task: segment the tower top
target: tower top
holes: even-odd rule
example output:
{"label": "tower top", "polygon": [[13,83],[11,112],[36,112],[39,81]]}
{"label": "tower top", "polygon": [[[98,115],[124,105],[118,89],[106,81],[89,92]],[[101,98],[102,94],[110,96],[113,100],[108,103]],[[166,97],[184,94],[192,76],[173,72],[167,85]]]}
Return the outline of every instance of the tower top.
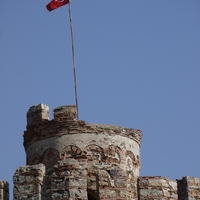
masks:
{"label": "tower top", "polygon": [[61,121],[63,121],[63,119],[70,120],[75,120],[77,117],[77,109],[75,105],[68,105],[66,106],[61,106],[53,110],[54,114],[54,120]]}
{"label": "tower top", "polygon": [[85,133],[98,134],[103,133],[111,135],[120,135],[126,137],[135,141],[140,145],[141,140],[142,136],[142,132],[139,130],[131,128],[127,128],[120,126],[111,125],[93,124],[87,123],[82,120],[76,120],[77,114],[77,110],[75,105],[67,105],[58,107],[53,110],[53,115],[54,117],[51,121],[49,118],[49,107],[44,104],[40,104],[31,106],[27,113],[27,129],[24,133],[24,142],[25,150],[29,146],[34,143],[45,139],[63,135],[83,134]]}
{"label": "tower top", "polygon": [[[41,121],[48,121],[49,119],[49,108],[47,105],[43,104],[37,104],[39,105],[34,105],[30,107],[28,111],[26,117],[27,115],[27,126],[34,123],[37,123]],[[75,120],[77,117],[77,109],[75,105],[64,105],[66,106],[61,106],[53,110],[54,120],[58,121],[69,120]]]}
{"label": "tower top", "polygon": [[50,120],[49,119],[49,107],[47,105],[43,104],[37,104],[39,105],[34,105],[30,107],[26,115],[27,119],[27,125],[40,121]]}

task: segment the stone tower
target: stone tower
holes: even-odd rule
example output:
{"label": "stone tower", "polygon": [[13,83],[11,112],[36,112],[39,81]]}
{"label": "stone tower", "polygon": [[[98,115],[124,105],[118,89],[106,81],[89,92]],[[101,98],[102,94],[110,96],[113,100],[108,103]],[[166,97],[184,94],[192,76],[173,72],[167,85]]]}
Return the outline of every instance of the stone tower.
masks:
{"label": "stone tower", "polygon": [[31,107],[27,113],[27,126],[24,135],[24,145],[26,153],[26,158],[27,166],[18,168],[14,176],[14,199],[36,199],[55,200],[59,199],[72,200],[102,200],[111,199],[122,200],[129,199],[134,200],[138,199],[138,191],[137,184],[140,168],[140,143],[142,135],[141,131],[118,126],[91,124],[81,120],[76,120],[77,115],[75,106],[64,106],[54,109],[54,118],[49,121],[49,107],[43,104],[39,104]]}
{"label": "stone tower", "polygon": [[[27,126],[24,135],[24,145],[26,153],[26,159],[27,165],[17,169],[13,177],[14,187],[14,200],[162,200],[200,200],[200,186],[199,179],[190,176],[186,176],[179,180],[171,180],[163,176],[139,176],[140,166],[140,143],[142,135],[141,131],[118,126],[91,124],[81,120],[77,120],[76,106],[64,106],[54,109],[54,118],[49,121],[49,107],[43,104],[39,104],[31,107],[27,113]],[[0,181],[0,200],[9,200],[8,182],[4,181]]]}

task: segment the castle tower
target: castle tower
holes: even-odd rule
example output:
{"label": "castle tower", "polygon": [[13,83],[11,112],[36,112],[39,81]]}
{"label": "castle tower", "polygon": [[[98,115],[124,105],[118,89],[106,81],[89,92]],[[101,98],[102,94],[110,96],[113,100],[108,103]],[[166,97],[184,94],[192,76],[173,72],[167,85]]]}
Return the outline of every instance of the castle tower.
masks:
{"label": "castle tower", "polygon": [[37,199],[66,199],[97,200],[114,199],[121,200],[130,199],[134,200],[138,199],[137,188],[137,181],[139,176],[140,166],[140,143],[142,135],[141,131],[118,126],[91,124],[81,120],[76,120],[77,115],[75,106],[64,106],[54,109],[54,118],[49,121],[49,107],[43,104],[39,104],[31,107],[27,113],[27,129],[24,133],[24,145],[26,153],[26,158],[27,166],[18,168],[14,176],[14,199],[32,199],[33,196]]}

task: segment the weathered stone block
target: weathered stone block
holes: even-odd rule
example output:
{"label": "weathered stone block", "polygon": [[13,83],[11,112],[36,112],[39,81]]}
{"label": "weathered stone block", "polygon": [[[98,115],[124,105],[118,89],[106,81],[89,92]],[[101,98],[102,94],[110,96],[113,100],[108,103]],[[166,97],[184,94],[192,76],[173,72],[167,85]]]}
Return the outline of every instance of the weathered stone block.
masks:
{"label": "weathered stone block", "polygon": [[187,177],[183,177],[181,180],[177,180],[178,188],[178,196],[180,200],[190,199],[191,200],[200,200],[200,185],[199,180],[200,179],[189,176],[185,176]]}
{"label": "weathered stone block", "polygon": [[26,199],[30,200],[34,199],[41,200],[42,198],[42,191],[43,179],[45,175],[45,167],[43,164],[39,164],[37,165],[27,166],[18,168],[15,173],[13,178],[14,186],[14,198],[15,200],[22,199]]}
{"label": "weathered stone block", "polygon": [[54,112],[54,120],[60,121],[71,120],[75,120],[77,117],[77,109],[75,105],[71,105],[69,106],[61,106],[53,110]]}
{"label": "weathered stone block", "polygon": [[0,181],[0,200],[9,200],[9,186],[8,182],[1,180]]}
{"label": "weathered stone block", "polygon": [[45,120],[49,120],[49,107],[47,105],[43,104],[37,104],[39,105],[35,105],[31,107],[30,107],[29,111],[27,113],[27,125],[29,125],[36,122]]}
{"label": "weathered stone block", "polygon": [[139,177],[138,182],[139,199],[143,200],[158,199],[162,199],[176,200],[178,199],[177,190],[177,185],[175,181],[170,180],[165,177],[161,177],[161,176],[159,177]]}

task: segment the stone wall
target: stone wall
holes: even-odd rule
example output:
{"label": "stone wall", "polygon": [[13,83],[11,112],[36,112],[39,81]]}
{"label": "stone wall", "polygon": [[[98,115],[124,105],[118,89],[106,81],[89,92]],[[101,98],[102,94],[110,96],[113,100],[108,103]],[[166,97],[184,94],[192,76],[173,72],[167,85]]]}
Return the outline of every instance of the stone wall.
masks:
{"label": "stone wall", "polygon": [[9,186],[8,182],[1,180],[0,181],[0,200],[9,200]]}
{"label": "stone wall", "polygon": [[14,186],[14,200],[32,200],[34,199],[41,200],[43,195],[42,193],[43,179],[45,175],[45,167],[43,164],[39,164],[37,165],[33,165],[21,167],[18,168],[15,173],[13,178]]}
{"label": "stone wall", "polygon": [[68,160],[59,162],[59,163],[55,165],[53,170],[51,174],[48,176],[50,176],[51,184],[51,198],[52,200],[65,199],[75,199],[86,200],[88,199],[87,194],[87,171],[83,168],[85,168],[85,162],[83,161],[78,162],[76,159],[73,159],[69,158]]}
{"label": "stone wall", "polygon": [[186,176],[181,179],[182,180],[177,180],[178,186],[178,194],[179,200],[200,200],[200,185],[199,180],[200,179],[189,176]]}
{"label": "stone wall", "polygon": [[[40,200],[68,200],[76,199],[85,200],[107,200],[109,199],[126,200],[130,199],[145,200],[200,200],[200,186],[199,179],[190,176],[184,177],[181,180],[173,181],[165,177],[159,176],[154,177],[152,176],[138,177],[138,194],[135,193],[135,189],[131,184],[131,178],[130,174],[124,173],[124,171],[116,168],[110,169],[94,167],[87,171],[85,168],[87,160],[83,159],[78,162],[74,159],[69,158],[68,160],[58,162],[45,176],[44,169],[44,165],[41,164],[23,167],[17,169],[13,179],[14,181],[14,200],[31,200],[35,199]],[[0,181],[0,200],[9,200],[8,183],[4,181]]]}
{"label": "stone wall", "polygon": [[[81,120],[76,120],[77,111],[75,106],[64,106],[54,109],[54,119],[49,120],[49,107],[43,104],[39,104],[31,107],[27,113],[27,129],[24,133],[24,145],[26,153],[27,166],[18,168],[15,173],[13,178],[14,184],[14,200],[113,200],[200,200],[200,186],[199,179],[192,177],[184,177],[180,180],[174,181],[162,176],[149,176],[139,177],[140,167],[140,145],[142,134],[140,130],[118,126],[91,124]],[[8,183],[0,180],[0,200],[9,200]]]}
{"label": "stone wall", "polygon": [[178,198],[177,189],[177,185],[176,181],[169,180],[168,178],[160,176],[154,177],[149,176],[145,176],[143,177],[139,177],[138,182],[138,194],[139,192],[138,199],[141,200],[161,200],[159,199],[168,200],[166,199],[173,200],[177,200]]}
{"label": "stone wall", "polygon": [[114,168],[115,167],[109,169],[109,168],[104,167],[106,168],[100,169],[99,168],[96,177],[96,181],[98,189],[97,188],[98,194],[96,199],[105,200],[110,199],[125,200],[123,199],[130,200],[136,200],[138,199],[137,188],[137,180],[135,177],[133,172],[129,171],[125,171],[120,169]]}

